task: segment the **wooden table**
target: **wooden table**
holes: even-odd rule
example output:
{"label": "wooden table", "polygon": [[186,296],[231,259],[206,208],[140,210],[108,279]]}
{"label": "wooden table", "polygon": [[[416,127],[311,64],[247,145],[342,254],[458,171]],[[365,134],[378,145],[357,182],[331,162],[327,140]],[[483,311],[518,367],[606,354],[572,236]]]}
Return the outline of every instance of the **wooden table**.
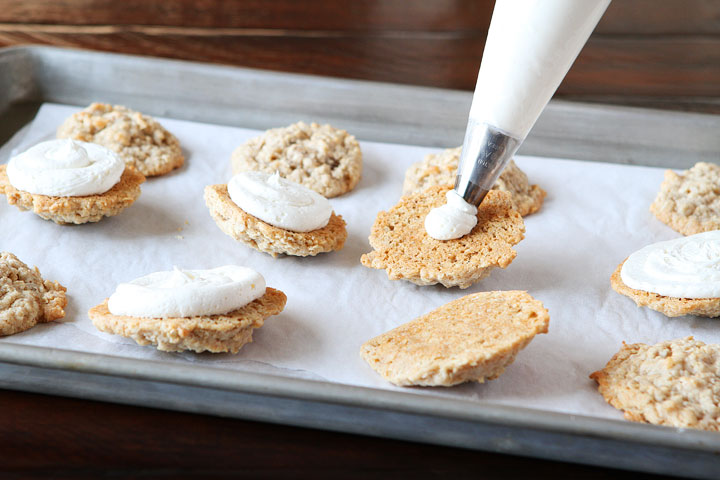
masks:
{"label": "wooden table", "polygon": [[0,403],[4,411],[0,419],[0,478],[48,478],[234,478],[238,477],[340,479],[372,477],[392,478],[472,478],[495,479],[520,478],[574,478],[630,480],[672,478],[481,452],[245,421],[17,392],[0,390]]}
{"label": "wooden table", "polygon": [[[185,0],[116,2],[109,0],[0,0],[0,46],[37,43],[162,56],[290,71],[453,88],[473,89],[493,2],[473,0],[318,0],[312,3],[289,0]],[[129,477],[160,478],[286,477],[345,478],[372,476],[426,478],[464,477],[501,478],[651,478],[647,475],[509,456],[244,421],[0,390],[0,475],[4,478],[62,477],[67,478]],[[626,0],[614,2],[557,94],[578,100],[712,112],[720,112],[720,2],[701,0]]]}

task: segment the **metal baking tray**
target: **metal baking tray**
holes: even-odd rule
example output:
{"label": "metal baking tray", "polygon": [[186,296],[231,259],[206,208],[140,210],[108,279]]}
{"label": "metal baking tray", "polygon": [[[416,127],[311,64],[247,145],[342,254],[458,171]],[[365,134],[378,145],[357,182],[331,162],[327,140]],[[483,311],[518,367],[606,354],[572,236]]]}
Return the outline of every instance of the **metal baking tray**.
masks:
{"label": "metal baking tray", "polygon": [[[263,421],[588,464],[700,478],[717,478],[720,467],[720,434],[563,414],[470,401],[341,385],[333,383],[142,360],[2,343],[0,347],[0,387],[5,388]],[[428,146],[460,145],[472,96],[467,92],[282,73],[142,57],[33,46],[0,49],[0,145],[31,120],[42,102],[85,105],[97,99],[128,105],[153,115],[259,129],[292,123],[299,117],[340,123],[360,139]],[[720,161],[720,117],[716,116],[553,101],[547,108],[519,153],[534,155],[679,168],[686,168],[698,161]]]}

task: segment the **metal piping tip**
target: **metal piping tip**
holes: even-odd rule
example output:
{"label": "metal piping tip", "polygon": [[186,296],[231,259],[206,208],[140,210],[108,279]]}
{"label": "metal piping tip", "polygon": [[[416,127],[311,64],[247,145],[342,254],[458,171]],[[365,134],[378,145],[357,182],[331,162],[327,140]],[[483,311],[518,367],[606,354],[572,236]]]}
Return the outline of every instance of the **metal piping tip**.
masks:
{"label": "metal piping tip", "polygon": [[481,123],[471,119],[468,124],[464,140],[454,190],[468,203],[478,206],[492,187],[505,166],[515,153],[521,144],[521,140],[515,138],[486,123]]}

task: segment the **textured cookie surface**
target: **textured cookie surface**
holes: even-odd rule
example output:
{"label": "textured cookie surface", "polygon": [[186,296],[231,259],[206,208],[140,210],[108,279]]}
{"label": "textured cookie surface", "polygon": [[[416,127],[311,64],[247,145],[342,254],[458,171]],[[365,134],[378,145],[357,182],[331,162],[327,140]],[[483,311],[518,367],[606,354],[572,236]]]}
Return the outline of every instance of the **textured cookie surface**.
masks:
{"label": "textured cookie surface", "polygon": [[65,294],[66,288],[56,282],[43,280],[37,267],[31,269],[10,252],[0,252],[0,336],[12,335],[29,329],[41,322],[48,322],[62,318],[65,314],[64,307],[68,304]]}
{"label": "textured cookie surface", "polygon": [[220,229],[229,236],[258,250],[276,256],[281,253],[296,256],[313,256],[320,253],[338,250],[342,248],[347,237],[346,225],[341,216],[332,213],[328,223],[325,227],[308,232],[294,232],[273,226],[247,213],[231,200],[225,184],[218,184],[206,186],[204,196],[206,204],[212,217]]}
{"label": "textured cookie surface", "polygon": [[30,193],[16,189],[10,184],[6,171],[7,165],[0,165],[0,194],[6,195],[9,205],[16,205],[19,209],[32,211],[42,218],[60,224],[80,224],[100,221],[103,217],[116,215],[129,206],[138,198],[141,192],[140,185],[145,181],[145,177],[133,168],[126,166],[119,182],[109,190],[101,194],[85,196],[65,197],[48,196]]}
{"label": "textured cookie surface", "polygon": [[611,286],[617,292],[630,298],[640,307],[647,307],[662,313],[669,317],[675,317],[687,315],[692,315],[706,317],[716,317],[720,316],[720,298],[701,298],[697,299],[669,297],[650,292],[633,289],[628,286],[622,281],[621,272],[623,262],[616,269],[611,278]]}
{"label": "textured cookie surface", "polygon": [[542,303],[523,291],[496,291],[471,294],[453,301],[425,315],[370,340],[361,346],[361,355],[371,367],[387,380],[397,385],[449,386],[468,381],[482,382],[497,378],[514,360],[518,352],[528,344],[536,334],[548,332],[549,316]]}
{"label": "textured cookie surface", "polygon": [[360,180],[362,169],[362,157],[359,145],[355,138],[343,130],[337,129],[329,125],[309,124],[298,122],[287,127],[271,129],[260,136],[250,140],[236,149],[230,158],[234,175],[243,171],[260,171],[272,174],[278,172],[282,177],[303,185],[328,198],[334,197],[352,190]]}
{"label": "textured cookie surface", "polygon": [[178,140],[153,118],[122,106],[115,106],[99,103],[93,103],[85,109],[70,116],[58,129],[57,138],[68,138],[102,145],[118,153],[124,161],[146,176],[155,176],[165,174],[183,165],[184,157]]}
{"label": "textured cookie surface", "polygon": [[174,352],[188,350],[199,352],[207,351],[215,353],[226,352],[237,353],[242,346],[252,341],[253,330],[262,327],[266,318],[280,313],[284,308],[287,296],[279,290],[268,288],[263,296],[236,310],[223,315],[171,318],[144,318],[125,316],[117,316],[110,313],[107,307],[107,300],[91,309],[88,314],[94,325],[99,331],[131,338],[140,345],[155,345],[158,350]]}
{"label": "textured cookie surface", "polygon": [[429,187],[420,193],[402,197],[397,205],[386,212],[380,212],[371,230],[369,240],[373,251],[360,257],[362,264],[368,267],[386,270],[390,280],[404,279],[420,285],[442,284],[447,287],[458,286],[464,289],[487,276],[494,267],[506,268],[513,260],[517,254],[511,247],[523,239],[525,229],[521,216],[513,207],[510,197],[506,192],[490,191],[478,209],[478,223],[468,235],[458,239],[443,241],[437,240],[427,235],[424,225],[424,219],[430,210],[445,203],[445,194],[452,186]]}
{"label": "textured cookie surface", "polygon": [[[403,195],[419,192],[429,187],[434,186],[454,185],[462,147],[447,149],[439,153],[426,155],[423,160],[412,165],[406,172],[403,188]],[[530,185],[526,174],[511,159],[492,188],[509,193],[512,198],[515,209],[523,216],[534,213],[539,210],[546,195],[545,191],[537,185]]]}
{"label": "textured cookie surface", "polygon": [[629,345],[624,343],[620,351],[612,357],[605,368],[590,375],[598,384],[598,389],[609,404],[625,412],[627,420],[678,427],[687,427],[713,431],[718,431],[720,426],[720,345],[707,345],[691,337],[663,342],[652,346],[640,343]]}
{"label": "textured cookie surface", "polygon": [[650,207],[650,211],[661,221],[682,234],[688,235],[720,229],[720,166],[711,163],[699,162],[690,169],[678,174],[671,170],[666,171],[664,180],[661,185],[659,193]]}

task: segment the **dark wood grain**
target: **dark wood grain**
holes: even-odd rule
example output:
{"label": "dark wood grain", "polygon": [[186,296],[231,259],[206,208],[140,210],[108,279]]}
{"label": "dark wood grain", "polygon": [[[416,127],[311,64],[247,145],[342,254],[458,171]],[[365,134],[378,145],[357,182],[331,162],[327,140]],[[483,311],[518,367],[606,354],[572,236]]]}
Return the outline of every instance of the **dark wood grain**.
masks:
{"label": "dark wood grain", "polygon": [[[439,34],[435,33],[357,35],[346,32],[213,30],[160,27],[66,27],[34,25],[17,27],[0,25],[0,45],[39,43],[232,64],[276,70],[462,89],[473,89],[484,45],[484,33]],[[720,97],[720,37],[669,37],[658,38],[593,36],[558,91],[557,95],[630,97]]]}
{"label": "dark wood grain", "polygon": [[[403,0],[315,0],[309,3],[292,0],[172,0],[164,1],[130,0],[123,2],[104,0],[2,0],[0,11],[0,46],[35,43],[167,57],[287,71],[462,89],[473,89],[494,1],[490,0],[433,0],[410,2]],[[558,98],[720,112],[720,2],[712,0],[625,0],[613,2],[557,93]]]}
{"label": "dark wood grain", "polygon": [[491,17],[493,0],[312,0],[308,1],[288,0],[167,0],[163,1],[127,0],[120,2],[113,0],[3,0],[0,12],[0,22],[84,25],[153,25],[222,28],[248,28],[330,30],[364,30],[453,31],[471,29],[486,29]]}
{"label": "dark wood grain", "polygon": [[54,478],[229,478],[233,477],[272,478],[415,478],[471,478],[496,479],[518,478],[657,479],[670,478],[451,448],[213,417],[0,390],[0,402],[4,412],[0,419],[0,475],[4,478],[34,478],[50,476]]}

